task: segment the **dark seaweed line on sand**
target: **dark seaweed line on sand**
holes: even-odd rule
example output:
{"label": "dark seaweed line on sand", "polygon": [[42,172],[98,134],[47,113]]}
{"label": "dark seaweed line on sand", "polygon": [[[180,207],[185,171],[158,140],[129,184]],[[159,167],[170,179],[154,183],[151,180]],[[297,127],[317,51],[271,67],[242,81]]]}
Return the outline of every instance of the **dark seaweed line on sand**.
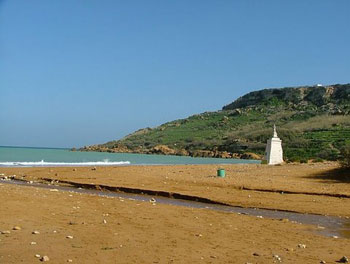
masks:
{"label": "dark seaweed line on sand", "polygon": [[[104,185],[92,184],[80,183],[62,180],[58,180],[49,178],[38,178],[42,181],[52,183],[53,181],[56,183],[66,184],[73,188],[80,188],[88,190],[107,191],[118,193],[118,192],[123,193],[135,194],[153,196],[163,197],[165,198],[183,200],[208,204],[225,206],[230,207],[248,209],[258,209],[270,211],[275,211],[300,214],[306,214],[303,212],[292,210],[281,209],[260,207],[249,207],[239,205],[235,205],[227,203],[217,201],[206,198],[195,196],[171,192],[150,190],[146,189],[131,188],[125,187],[119,187]],[[20,178],[16,178],[12,180],[28,183],[30,182]],[[38,187],[34,185],[26,185],[24,186]],[[314,215],[323,215],[318,213],[311,213]],[[54,188],[55,185],[50,185]],[[239,188],[243,191],[245,189]],[[6,181],[2,183],[7,183]],[[274,192],[278,191],[271,191]]]}
{"label": "dark seaweed line on sand", "polygon": [[250,191],[265,192],[271,193],[290,194],[297,194],[306,195],[321,196],[325,196],[339,198],[350,198],[350,195],[344,194],[338,194],[324,193],[306,192],[289,191],[283,190],[273,190],[267,189],[251,188],[242,186],[238,189]]}
{"label": "dark seaweed line on sand", "polygon": [[[92,184],[80,183],[62,180],[57,180],[49,178],[39,178],[42,180],[48,182],[57,181],[60,183],[71,185],[72,187],[79,188],[95,190],[128,193],[162,197],[197,202],[215,205],[219,205],[231,207],[242,208],[260,209],[264,210],[285,212],[292,213],[304,214],[305,213],[293,210],[271,208],[259,207],[249,207],[239,205],[235,205],[227,203],[217,201],[202,197],[171,192],[163,191],[159,191],[144,189],[110,186],[106,185]],[[313,213],[315,215],[321,215],[323,214]]]}
{"label": "dark seaweed line on sand", "polygon": [[[62,180],[56,180],[60,183],[68,184],[74,187],[79,188],[89,189],[96,190],[105,190],[115,192],[119,192],[135,194],[139,194],[169,198],[185,200],[217,205],[232,206],[226,203],[216,201],[206,198],[195,196],[182,194],[178,193],[162,191],[158,191],[145,189],[132,188],[124,187],[118,187],[105,185],[93,184],[80,183]],[[43,180],[48,182],[57,181],[49,178],[40,178]]]}
{"label": "dark seaweed line on sand", "polygon": [[[104,185],[99,185],[79,183],[69,181],[59,180],[59,182],[69,184],[75,187],[79,187],[91,189],[97,189],[101,188],[102,189],[116,192],[120,192],[138,194],[142,194],[158,196],[169,198],[180,199],[200,202],[212,204],[224,205],[231,206],[230,204],[225,203],[216,201],[206,198],[196,196],[186,195],[178,193],[162,191],[157,191],[145,189],[132,188],[124,187],[120,187]],[[294,194],[307,195],[322,196],[340,198],[350,198],[350,195],[344,194],[321,193],[311,192],[303,192],[280,190],[272,189],[267,189],[251,188],[242,186],[237,189],[243,190],[252,191],[273,193],[286,194]],[[52,182],[55,179],[45,178],[41,178],[43,180]]]}

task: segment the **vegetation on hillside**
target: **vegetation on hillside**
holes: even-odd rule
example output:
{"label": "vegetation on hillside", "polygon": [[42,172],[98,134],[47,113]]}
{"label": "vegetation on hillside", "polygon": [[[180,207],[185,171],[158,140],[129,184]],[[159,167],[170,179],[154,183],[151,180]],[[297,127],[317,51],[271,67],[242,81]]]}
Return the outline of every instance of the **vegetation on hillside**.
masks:
{"label": "vegetation on hillside", "polygon": [[342,167],[348,170],[350,170],[350,143],[349,143],[345,145],[341,150],[340,162]]}
{"label": "vegetation on hillside", "polygon": [[271,137],[273,124],[277,126],[279,136],[283,141],[284,156],[289,161],[303,161],[311,159],[318,160],[335,160],[339,158],[341,149],[350,138],[350,84],[321,87],[317,86],[292,88],[268,89],[250,93],[223,107],[221,111],[203,113],[163,124],[158,127],[142,129],[131,134],[120,140],[108,142],[104,144],[87,147],[82,150],[96,150],[116,152],[131,152],[148,153],[158,146],[166,146],[170,154],[201,156],[216,156],[212,153],[235,153],[241,156],[245,153],[255,153],[263,156],[267,139]]}

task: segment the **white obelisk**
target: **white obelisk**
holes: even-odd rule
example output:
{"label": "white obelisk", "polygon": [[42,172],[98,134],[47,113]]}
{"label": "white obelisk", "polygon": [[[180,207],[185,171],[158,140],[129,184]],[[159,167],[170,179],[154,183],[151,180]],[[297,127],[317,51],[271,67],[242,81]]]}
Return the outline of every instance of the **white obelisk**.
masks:
{"label": "white obelisk", "polygon": [[267,141],[266,149],[265,154],[265,159],[269,165],[274,165],[283,163],[283,158],[282,141],[278,136],[276,130],[276,126],[274,125],[273,137]]}

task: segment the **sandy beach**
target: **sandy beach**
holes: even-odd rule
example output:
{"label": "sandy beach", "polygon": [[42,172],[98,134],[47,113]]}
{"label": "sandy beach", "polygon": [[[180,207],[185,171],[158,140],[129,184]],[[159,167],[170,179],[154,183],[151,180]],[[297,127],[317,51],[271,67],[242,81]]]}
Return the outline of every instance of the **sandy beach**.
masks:
{"label": "sandy beach", "polygon": [[[319,263],[323,260],[331,264],[350,252],[350,239],[344,237],[336,238],[323,236],[316,232],[317,226],[305,225],[286,220],[265,218],[177,206],[115,198],[111,198],[10,185],[2,183],[0,187],[1,210],[0,231],[11,231],[0,236],[0,263],[37,263],[41,261],[34,255],[47,255],[52,263],[64,263],[68,261],[75,263],[279,263]],[[346,177],[336,177],[333,172],[337,169],[337,163],[318,163],[314,164],[289,164],[281,166],[252,165],[221,165],[226,171],[226,178],[216,178],[217,165],[141,166],[109,167],[98,167],[18,168],[1,168],[0,173],[29,181],[42,181],[48,179],[88,184],[135,188],[169,192],[191,195],[239,206],[265,208],[345,217],[350,217],[350,195],[349,182]],[[17,225],[21,230],[12,230]],[[37,230],[41,234],[31,234]]]}
{"label": "sandy beach", "polygon": [[[340,196],[350,197],[349,176],[337,176],[333,174],[338,167],[338,163],[327,163],[301,164],[288,164],[281,166],[270,166],[254,164],[220,165],[180,165],[158,166],[133,166],[99,167],[95,170],[91,167],[83,167],[5,168],[1,168],[0,172],[10,175],[16,175],[16,178],[32,181],[41,181],[42,179],[63,180],[71,182],[99,185],[136,188],[150,190],[173,192],[207,198],[217,201],[240,206],[265,208],[294,211],[298,212],[340,216],[350,216],[350,206],[349,199],[335,197]],[[227,177],[223,178],[216,177],[216,171],[219,167],[225,169]]]}
{"label": "sandy beach", "polygon": [[89,264],[306,264],[350,263],[350,66],[349,1],[245,1],[0,1],[1,77],[0,112],[0,264],[74,263]]}

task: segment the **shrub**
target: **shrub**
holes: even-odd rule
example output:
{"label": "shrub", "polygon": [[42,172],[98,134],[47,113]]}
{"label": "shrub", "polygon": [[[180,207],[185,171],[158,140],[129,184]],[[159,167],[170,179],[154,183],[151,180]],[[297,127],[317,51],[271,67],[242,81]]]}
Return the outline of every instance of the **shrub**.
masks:
{"label": "shrub", "polygon": [[287,162],[293,162],[291,163],[296,162],[300,162],[300,158],[299,158],[295,156],[290,156],[292,157],[288,157]]}
{"label": "shrub", "polygon": [[317,156],[323,159],[328,160],[336,160],[338,155],[339,154],[334,151],[336,150],[333,150],[328,147],[329,148],[326,148],[320,151]]}
{"label": "shrub", "polygon": [[350,169],[350,143],[346,144],[341,150],[340,163],[343,168],[345,168]]}
{"label": "shrub", "polygon": [[312,161],[315,163],[321,162],[325,161],[321,158],[317,158]]}

